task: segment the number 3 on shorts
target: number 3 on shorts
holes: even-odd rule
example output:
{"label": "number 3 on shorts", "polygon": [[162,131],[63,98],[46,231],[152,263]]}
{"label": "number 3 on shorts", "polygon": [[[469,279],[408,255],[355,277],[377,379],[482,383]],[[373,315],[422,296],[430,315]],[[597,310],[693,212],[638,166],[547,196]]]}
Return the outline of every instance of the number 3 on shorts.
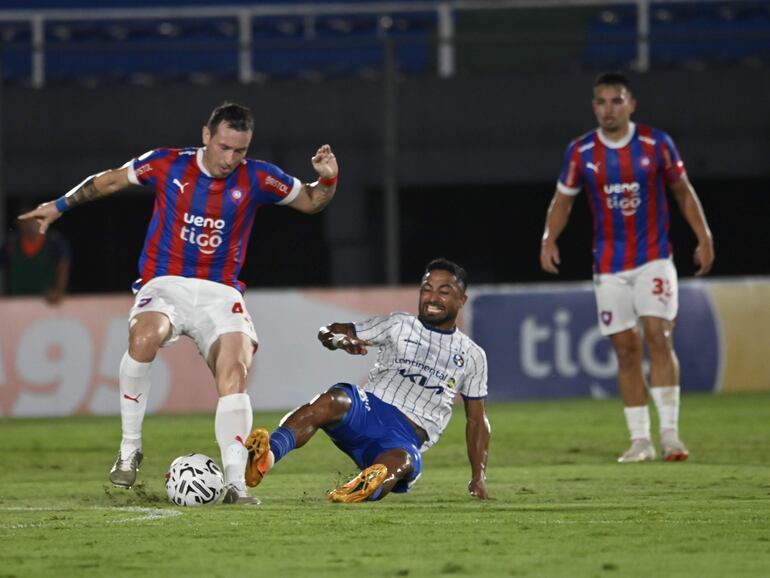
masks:
{"label": "number 3 on shorts", "polygon": [[664,295],[667,297],[671,297],[673,293],[671,288],[671,284],[669,279],[665,279],[659,277],[653,278],[653,284],[652,295]]}

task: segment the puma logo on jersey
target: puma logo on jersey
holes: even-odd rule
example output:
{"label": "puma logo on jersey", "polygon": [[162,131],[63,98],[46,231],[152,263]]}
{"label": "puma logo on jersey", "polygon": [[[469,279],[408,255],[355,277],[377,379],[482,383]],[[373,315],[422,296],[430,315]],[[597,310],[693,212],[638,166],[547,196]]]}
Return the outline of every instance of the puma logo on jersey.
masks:
{"label": "puma logo on jersey", "polygon": [[176,178],[172,181],[179,189],[180,194],[184,194],[184,190],[187,185],[188,187],[189,182],[182,183],[177,179]]}
{"label": "puma logo on jersey", "polygon": [[586,163],[586,167],[591,170],[598,174],[599,170],[600,162],[595,164],[591,162],[587,162],[589,163]]}

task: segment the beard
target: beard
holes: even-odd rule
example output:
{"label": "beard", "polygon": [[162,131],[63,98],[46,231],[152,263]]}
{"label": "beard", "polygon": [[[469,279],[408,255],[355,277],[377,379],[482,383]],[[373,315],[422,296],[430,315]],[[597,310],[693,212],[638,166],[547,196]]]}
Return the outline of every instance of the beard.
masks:
{"label": "beard", "polygon": [[453,322],[456,316],[455,312],[445,310],[434,314],[428,314],[422,311],[419,313],[418,318],[421,322],[427,325],[434,326],[442,325],[447,322]]}

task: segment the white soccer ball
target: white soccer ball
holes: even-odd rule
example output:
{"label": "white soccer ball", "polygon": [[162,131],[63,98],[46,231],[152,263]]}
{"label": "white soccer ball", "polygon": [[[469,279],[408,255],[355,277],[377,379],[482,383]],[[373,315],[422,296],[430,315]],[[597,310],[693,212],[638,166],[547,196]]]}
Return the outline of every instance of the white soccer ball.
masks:
{"label": "white soccer ball", "polygon": [[193,453],[176,458],[171,464],[166,476],[166,488],[168,497],[171,502],[180,506],[197,506],[215,502],[221,494],[224,485],[224,481],[221,469],[211,457],[198,453]]}

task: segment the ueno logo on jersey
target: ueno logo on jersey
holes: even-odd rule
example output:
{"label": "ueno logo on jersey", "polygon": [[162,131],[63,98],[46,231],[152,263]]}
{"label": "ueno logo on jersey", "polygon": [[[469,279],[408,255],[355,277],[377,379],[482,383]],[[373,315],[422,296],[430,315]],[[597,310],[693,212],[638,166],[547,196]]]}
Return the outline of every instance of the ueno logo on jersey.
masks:
{"label": "ueno logo on jersey", "polygon": [[279,191],[284,194],[289,194],[289,187],[274,177],[270,175],[266,175],[265,180],[265,187],[271,187]]}
{"label": "ueno logo on jersey", "polygon": [[612,183],[604,185],[603,190],[607,196],[606,203],[608,208],[620,210],[623,216],[631,216],[635,214],[641,203],[641,199],[639,195],[640,186],[638,182],[627,183]]}
{"label": "ueno logo on jersey", "polygon": [[182,226],[180,233],[180,238],[189,243],[198,247],[200,252],[208,255],[213,254],[222,242],[222,231],[226,225],[224,219],[215,219],[198,215],[193,215],[186,212],[183,217],[186,225]]}

